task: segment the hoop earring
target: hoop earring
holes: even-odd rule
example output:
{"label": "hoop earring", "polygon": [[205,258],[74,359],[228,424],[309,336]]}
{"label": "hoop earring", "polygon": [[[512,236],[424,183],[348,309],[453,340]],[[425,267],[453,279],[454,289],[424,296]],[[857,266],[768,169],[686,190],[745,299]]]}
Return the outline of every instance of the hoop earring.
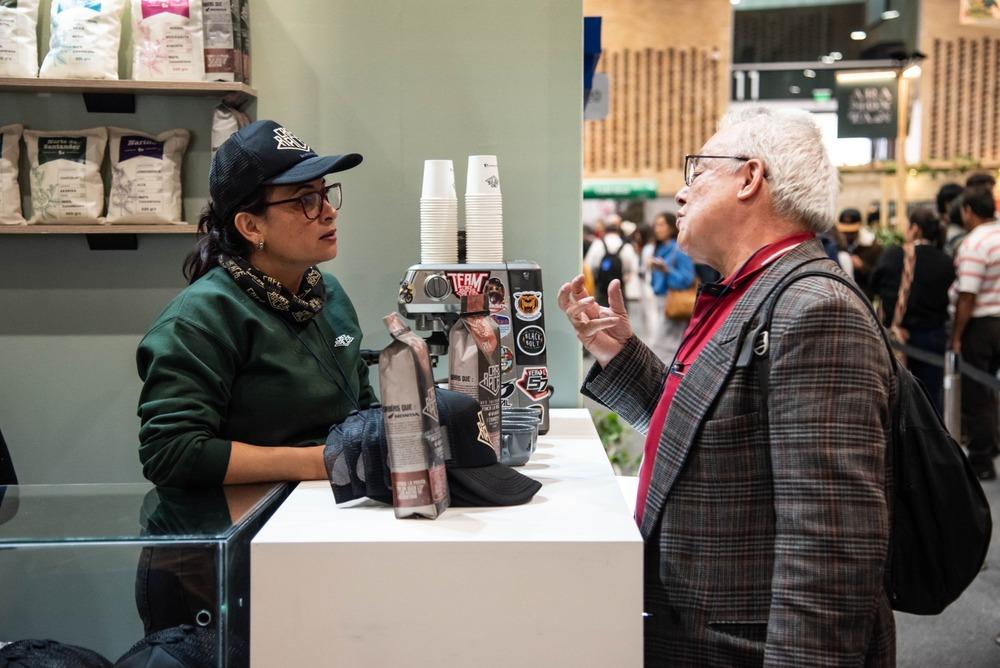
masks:
{"label": "hoop earring", "polygon": [[263,239],[259,239],[257,243],[256,244],[256,250],[259,251],[263,251],[265,243]]}

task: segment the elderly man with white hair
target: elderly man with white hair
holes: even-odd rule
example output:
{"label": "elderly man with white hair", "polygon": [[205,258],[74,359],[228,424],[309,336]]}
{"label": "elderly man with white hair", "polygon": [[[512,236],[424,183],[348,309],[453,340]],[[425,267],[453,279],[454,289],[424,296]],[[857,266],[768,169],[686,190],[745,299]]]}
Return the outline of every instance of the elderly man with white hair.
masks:
{"label": "elderly man with white hair", "polygon": [[[776,296],[775,289],[797,274],[818,270],[846,277],[827,257],[816,235],[832,225],[838,177],[822,145],[820,131],[808,114],[752,107],[730,113],[700,152],[685,159],[685,187],[677,194],[679,245],[697,262],[708,264],[725,276],[719,283],[704,286],[676,357],[669,368],[632,334],[619,285],[611,285],[609,307],[598,307],[578,277],[561,288],[557,300],[595,361],[581,391],[618,413],[647,436],[635,515],[645,542],[645,647],[647,666],[891,666],[896,662],[892,611],[883,584],[889,537],[889,476],[885,457],[890,428],[891,362],[872,314],[852,289],[827,276],[805,276]],[[768,337],[756,334],[763,306],[774,306]],[[770,369],[764,386],[758,356],[765,356]]]}

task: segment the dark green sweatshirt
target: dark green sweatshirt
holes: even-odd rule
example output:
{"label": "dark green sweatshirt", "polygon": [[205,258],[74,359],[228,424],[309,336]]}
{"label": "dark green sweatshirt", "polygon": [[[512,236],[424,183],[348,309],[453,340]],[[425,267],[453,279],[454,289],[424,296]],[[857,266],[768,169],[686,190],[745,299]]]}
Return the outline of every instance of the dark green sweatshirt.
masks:
{"label": "dark green sweatshirt", "polygon": [[218,266],[189,286],[169,303],[140,343],[137,353],[138,372],[144,383],[137,410],[141,420],[139,453],[145,476],[157,485],[184,486],[217,485],[223,483],[233,440],[256,445],[316,445],[324,442],[330,426],[343,420],[356,406],[363,408],[377,401],[369,384],[367,367],[360,358],[361,332],[354,307],[336,279],[325,273],[326,303],[323,310],[305,325],[291,325],[243,292],[226,272]]}

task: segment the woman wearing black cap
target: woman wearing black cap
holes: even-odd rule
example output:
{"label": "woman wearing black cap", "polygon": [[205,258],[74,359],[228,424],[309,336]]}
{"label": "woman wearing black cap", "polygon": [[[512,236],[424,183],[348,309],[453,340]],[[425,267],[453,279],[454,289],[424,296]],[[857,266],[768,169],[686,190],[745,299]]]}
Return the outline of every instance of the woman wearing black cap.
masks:
{"label": "woman wearing black cap", "polygon": [[315,265],[337,257],[337,218],[342,199],[340,183],[326,183],[324,176],[359,165],[361,155],[319,156],[300,139],[273,121],[258,121],[240,130],[221,146],[213,159],[210,177],[211,202],[199,220],[200,239],[183,266],[190,285],[168,304],[142,340],[137,351],[138,372],[144,383],[137,410],[141,419],[139,452],[146,478],[159,485],[199,486],[272,480],[326,479],[322,447],[330,425],[376,401],[360,353],[361,331],[353,305],[334,276],[320,272]]}

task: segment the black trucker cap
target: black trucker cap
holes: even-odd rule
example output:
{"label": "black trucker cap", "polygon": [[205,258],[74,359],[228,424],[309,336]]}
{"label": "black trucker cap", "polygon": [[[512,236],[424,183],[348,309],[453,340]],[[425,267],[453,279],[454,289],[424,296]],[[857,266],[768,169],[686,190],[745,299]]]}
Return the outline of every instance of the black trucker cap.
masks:
{"label": "black trucker cap", "polygon": [[436,391],[440,424],[446,429],[450,451],[446,467],[452,506],[507,506],[527,503],[541,489],[541,483],[499,462],[489,438],[483,411],[478,401],[466,395],[438,388]]}
{"label": "black trucker cap", "polygon": [[353,168],[362,162],[362,155],[355,153],[319,157],[309,146],[290,131],[273,120],[260,120],[245,126],[231,136],[220,146],[212,160],[209,178],[210,195],[216,212],[225,220],[253,195],[261,185],[284,185],[308,182],[328,174]]}

